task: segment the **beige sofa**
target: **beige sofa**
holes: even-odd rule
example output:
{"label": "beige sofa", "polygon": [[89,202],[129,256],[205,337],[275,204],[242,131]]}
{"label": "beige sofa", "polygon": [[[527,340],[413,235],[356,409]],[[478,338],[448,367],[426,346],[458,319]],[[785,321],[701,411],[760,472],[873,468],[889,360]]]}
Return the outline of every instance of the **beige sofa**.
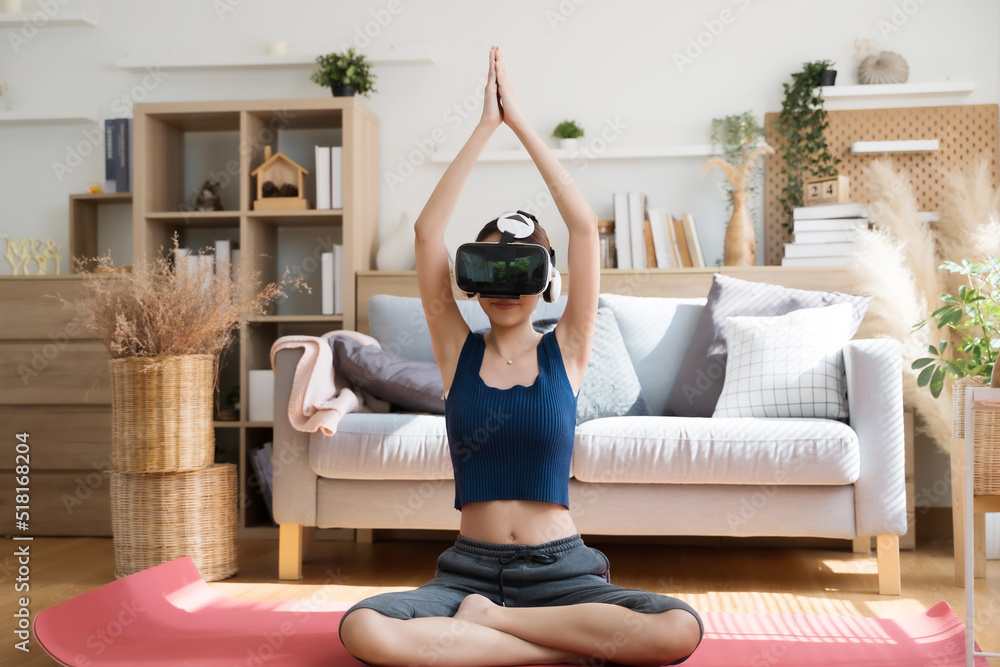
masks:
{"label": "beige sofa", "polygon": [[[655,416],[606,417],[578,424],[570,485],[571,512],[581,533],[593,535],[773,536],[841,538],[863,545],[877,536],[880,593],[899,594],[898,536],[906,532],[903,413],[900,345],[890,340],[851,340],[844,349],[850,422],[823,419],[692,418]],[[458,529],[459,513],[453,508],[454,492],[444,421],[441,415],[398,413],[345,415],[335,436],[297,432],[288,422],[287,409],[293,373],[301,351],[284,349],[276,355],[273,512],[280,527],[280,578],[300,577],[304,528],[407,529]],[[652,415],[660,414],[705,300],[601,295],[601,305],[613,309]],[[413,358],[427,358],[430,348],[419,300],[381,296],[370,304],[372,331],[385,347]],[[461,303],[472,329],[483,325],[477,303]],[[395,328],[377,335],[378,318],[392,318]]]}

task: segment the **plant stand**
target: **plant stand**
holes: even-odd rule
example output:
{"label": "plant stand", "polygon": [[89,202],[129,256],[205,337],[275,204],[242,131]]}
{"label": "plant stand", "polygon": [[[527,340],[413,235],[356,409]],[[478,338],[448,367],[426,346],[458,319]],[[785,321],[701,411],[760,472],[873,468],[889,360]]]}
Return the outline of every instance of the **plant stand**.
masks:
{"label": "plant stand", "polygon": [[966,596],[966,667],[973,667],[976,657],[1000,658],[1000,653],[988,653],[975,650],[974,631],[975,626],[974,581],[975,577],[974,552],[976,544],[973,517],[978,513],[983,519],[983,527],[985,523],[985,512],[1000,512],[1000,495],[975,495],[974,447],[975,443],[975,421],[976,413],[995,413],[1000,417],[1000,389],[984,387],[978,388],[969,387],[965,389],[964,475],[962,479],[963,494],[964,536],[964,581]]}

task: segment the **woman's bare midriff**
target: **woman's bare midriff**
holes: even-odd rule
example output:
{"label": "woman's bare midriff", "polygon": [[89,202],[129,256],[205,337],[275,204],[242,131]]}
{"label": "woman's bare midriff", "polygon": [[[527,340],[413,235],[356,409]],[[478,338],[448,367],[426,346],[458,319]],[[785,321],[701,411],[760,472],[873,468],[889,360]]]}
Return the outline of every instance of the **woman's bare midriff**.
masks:
{"label": "woman's bare midriff", "polygon": [[469,503],[462,507],[460,527],[460,534],[470,539],[497,544],[515,544],[536,545],[574,535],[578,532],[569,511],[564,506],[550,503],[518,500],[497,500]]}

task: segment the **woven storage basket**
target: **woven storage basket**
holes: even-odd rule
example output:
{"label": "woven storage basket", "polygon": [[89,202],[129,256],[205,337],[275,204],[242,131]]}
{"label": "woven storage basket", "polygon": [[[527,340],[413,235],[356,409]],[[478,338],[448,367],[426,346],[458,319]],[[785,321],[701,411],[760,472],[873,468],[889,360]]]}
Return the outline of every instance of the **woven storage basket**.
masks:
{"label": "woven storage basket", "polygon": [[232,464],[216,464],[204,470],[191,472],[159,474],[135,474],[111,473],[111,495],[116,577],[123,577],[183,556],[190,556],[202,577],[208,581],[221,580],[237,573],[237,544],[238,496],[236,466]]}
{"label": "woven storage basket", "polygon": [[125,473],[174,472],[198,470],[211,466],[214,456],[214,432],[212,422],[212,408],[214,381],[214,358],[210,355],[180,355],[149,358],[133,357],[110,360],[112,402],[112,466],[115,471]]}
{"label": "woven storage basket", "polygon": [[964,439],[965,435],[965,389],[968,387],[980,387],[984,386],[984,379],[980,377],[965,377],[954,380],[952,387],[953,421],[952,422],[952,438]]}
{"label": "woven storage basket", "polygon": [[974,435],[973,446],[973,469],[974,473],[973,488],[974,495],[1000,495],[1000,408],[992,409],[978,409],[974,411],[973,420]]}

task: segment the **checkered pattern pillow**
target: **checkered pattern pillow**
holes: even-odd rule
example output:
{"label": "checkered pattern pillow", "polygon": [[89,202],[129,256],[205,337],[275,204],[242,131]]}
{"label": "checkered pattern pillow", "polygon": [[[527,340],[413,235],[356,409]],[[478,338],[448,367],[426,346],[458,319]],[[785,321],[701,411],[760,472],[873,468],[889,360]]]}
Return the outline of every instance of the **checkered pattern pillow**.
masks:
{"label": "checkered pattern pillow", "polygon": [[777,317],[730,317],[725,322],[729,355],[722,392],[713,417],[798,417],[847,419],[846,381],[842,349],[851,337],[852,306],[844,303],[823,308],[802,309]]}

